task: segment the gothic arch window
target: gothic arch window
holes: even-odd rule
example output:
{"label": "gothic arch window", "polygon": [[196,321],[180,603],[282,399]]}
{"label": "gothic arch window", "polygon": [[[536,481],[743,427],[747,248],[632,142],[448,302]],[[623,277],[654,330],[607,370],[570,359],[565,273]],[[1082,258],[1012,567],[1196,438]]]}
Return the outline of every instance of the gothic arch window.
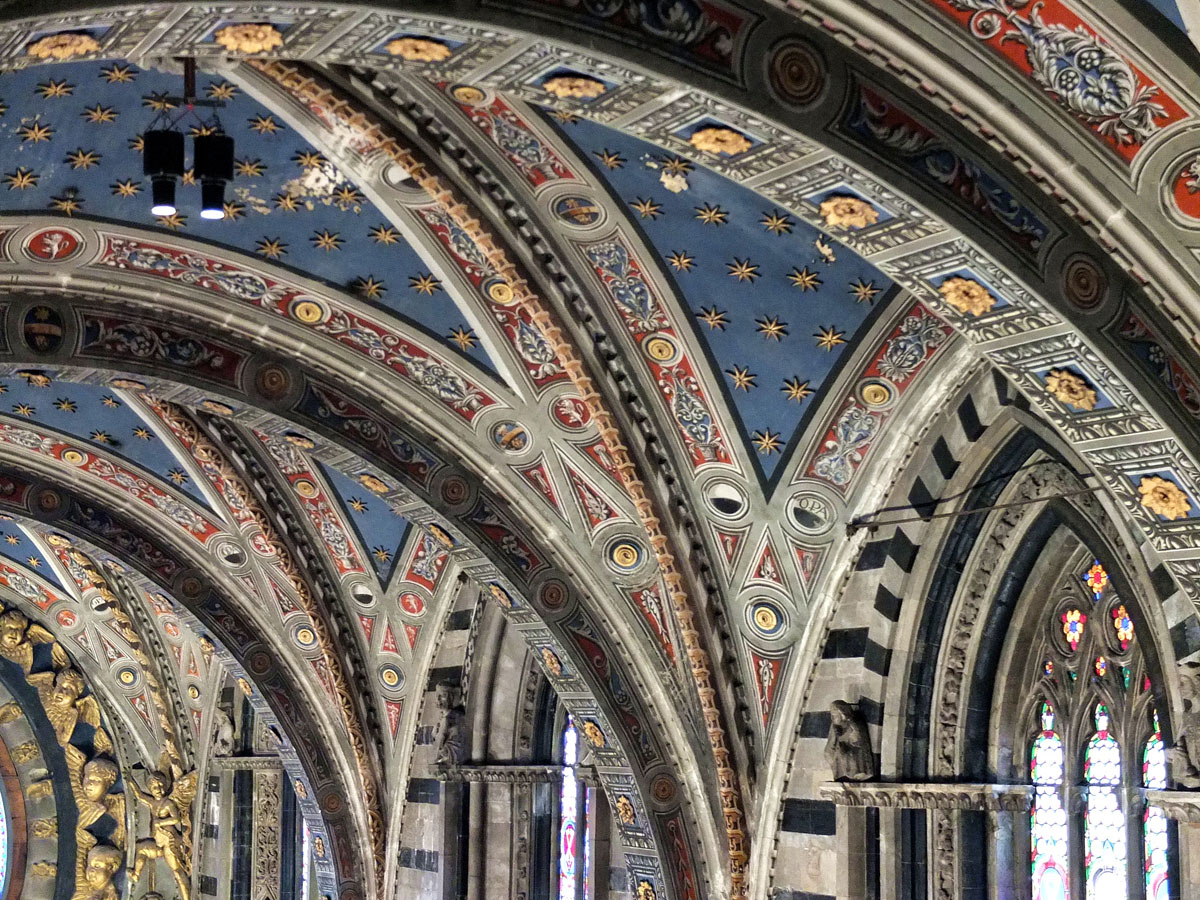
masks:
{"label": "gothic arch window", "polygon": [[1152,685],[1133,614],[1115,590],[1101,562],[1088,558],[1061,582],[1041,611],[1042,621],[1034,631],[1031,661],[1036,661],[1029,698],[1028,773],[1033,789],[1029,826],[1032,900],[1167,900],[1170,894],[1168,825],[1162,812],[1143,805],[1142,788],[1164,788],[1167,783],[1165,750]]}

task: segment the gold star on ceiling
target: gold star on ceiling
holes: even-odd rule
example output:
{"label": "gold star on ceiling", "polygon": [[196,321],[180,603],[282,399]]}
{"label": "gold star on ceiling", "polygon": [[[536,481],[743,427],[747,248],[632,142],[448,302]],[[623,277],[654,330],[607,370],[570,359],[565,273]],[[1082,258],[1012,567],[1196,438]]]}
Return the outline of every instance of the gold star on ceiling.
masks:
{"label": "gold star on ceiling", "polygon": [[152,433],[146,428],[142,426],[138,426],[133,429],[134,436],[142,440],[150,441],[153,437]]}
{"label": "gold star on ceiling", "polygon": [[457,344],[462,351],[467,351],[475,347],[477,339],[472,330],[459,326],[451,331],[448,337]]}
{"label": "gold star on ceiling", "polygon": [[108,433],[102,430],[96,430],[91,432],[90,436],[91,440],[95,441],[102,444],[108,444],[112,443],[112,438]]}
{"label": "gold star on ceiling", "polygon": [[642,219],[649,218],[654,219],[663,214],[661,205],[656,203],[650,198],[644,198],[638,197],[636,201],[630,201],[629,205],[637,211]]}
{"label": "gold star on ceiling", "polygon": [[815,289],[820,286],[822,282],[815,272],[811,271],[806,265],[804,268],[800,269],[793,267],[792,271],[788,276],[793,285],[806,292]]}
{"label": "gold star on ceiling", "polygon": [[555,119],[561,123],[566,124],[573,124],[579,121],[578,116],[568,110],[562,109],[556,109],[552,114]]}
{"label": "gold star on ceiling", "polygon": [[689,271],[693,268],[694,262],[694,258],[683,251],[678,251],[667,256],[669,263],[678,271]]}
{"label": "gold star on ceiling", "polygon": [[392,555],[388,549],[382,546],[377,546],[373,548],[372,552],[377,561],[381,563],[386,563],[391,559]]}
{"label": "gold star on ceiling", "polygon": [[786,323],[779,321],[778,315],[756,319],[757,330],[765,339],[779,341],[789,333],[786,326]]}
{"label": "gold star on ceiling", "polygon": [[781,391],[785,392],[790,400],[794,400],[798,402],[802,401],[812,394],[812,390],[809,387],[809,380],[801,381],[798,376],[793,376],[792,379],[784,381]]}
{"label": "gold star on ceiling", "polygon": [[18,128],[18,133],[22,138],[22,142],[38,143],[51,141],[54,131],[53,127],[46,125],[42,125],[38,120]]}
{"label": "gold star on ceiling", "polygon": [[618,169],[622,167],[626,161],[618,152],[611,151],[607,149],[600,150],[593,153],[607,169]]}
{"label": "gold star on ceiling", "polygon": [[87,170],[93,167],[99,166],[101,155],[95,151],[91,150],[86,151],[81,148],[77,148],[76,150],[68,154],[65,161],[71,165],[72,169],[80,169]]}
{"label": "gold star on ceiling", "polygon": [[235,176],[256,177],[261,176],[264,172],[266,167],[259,158],[244,158],[236,161],[235,168]]}
{"label": "gold star on ceiling", "polygon": [[849,284],[849,292],[854,295],[857,302],[862,303],[863,302],[872,303],[875,297],[881,290],[876,288],[873,281],[863,282],[860,278],[856,281]]}
{"label": "gold star on ceiling", "polygon": [[28,404],[17,404],[12,407],[14,413],[26,417],[32,417],[36,412],[36,408]]}
{"label": "gold star on ceiling", "polygon": [[144,137],[141,133],[129,139],[128,145],[130,149],[141,154],[144,150]]}
{"label": "gold star on ceiling", "polygon": [[85,108],[81,115],[90,124],[104,124],[116,122],[117,114],[112,107],[106,107],[98,103],[95,107],[89,108]]}
{"label": "gold star on ceiling", "polygon": [[188,476],[181,468],[172,468],[167,474],[171,481],[177,485],[181,485],[188,481]]}
{"label": "gold star on ceiling", "polygon": [[215,126],[206,124],[194,125],[189,128],[189,135],[194,138],[213,135],[218,133]]}
{"label": "gold star on ceiling", "polygon": [[179,230],[186,227],[187,216],[177,213],[163,216],[158,216],[156,220],[159,226],[175,231]]}
{"label": "gold star on ceiling", "polygon": [[71,216],[82,208],[83,201],[78,198],[76,194],[68,190],[68,191],[57,197],[51,198],[51,208],[68,216]]}
{"label": "gold star on ceiling", "polygon": [[296,196],[290,193],[280,193],[273,199],[277,208],[289,212],[293,212],[299,210],[299,202]]}
{"label": "gold star on ceiling", "polygon": [[701,312],[696,315],[709,326],[710,330],[720,330],[724,331],[729,321],[726,312],[719,310],[714,304],[708,308],[701,308]]}
{"label": "gold star on ceiling", "polygon": [[334,192],[334,201],[343,211],[353,208],[356,213],[361,205],[365,198],[362,194],[350,185],[344,185]]}
{"label": "gold star on ceiling", "polygon": [[780,451],[782,445],[780,439],[780,435],[767,429],[763,431],[755,431],[752,435],[752,439],[760,454],[769,455]]}
{"label": "gold star on ceiling", "polygon": [[679,157],[665,158],[661,162],[663,171],[672,175],[687,175],[693,170],[693,166],[691,162],[685,159]]}
{"label": "gold star on ceiling", "polygon": [[29,556],[26,560],[27,564],[31,567],[36,569],[40,567],[41,561],[38,557],[34,556]]}
{"label": "gold star on ceiling", "polygon": [[109,83],[130,83],[134,81],[136,76],[131,67],[115,63],[111,66],[101,70],[101,76]]}
{"label": "gold star on ceiling", "polygon": [[230,201],[223,204],[224,221],[235,221],[245,216],[245,209],[244,204],[236,201]]}
{"label": "gold star on ceiling", "polygon": [[735,258],[734,262],[726,264],[729,276],[736,278],[740,282],[748,281],[752,282],[759,277],[758,270],[759,266],[750,262],[750,260],[740,260]]}
{"label": "gold star on ceiling", "polygon": [[695,218],[705,224],[716,225],[722,225],[727,223],[729,213],[718,206],[713,206],[707,203],[700,207],[694,207],[696,214]]}
{"label": "gold star on ceiling", "polygon": [[378,244],[389,245],[398,243],[400,239],[400,233],[394,228],[384,224],[369,229],[369,236]]}
{"label": "gold star on ceiling", "polygon": [[196,184],[194,168],[188,168],[183,173],[180,180],[183,185],[194,185]]}
{"label": "gold star on ceiling", "polygon": [[419,293],[427,295],[431,295],[441,288],[440,282],[430,273],[417,276],[410,276],[409,281],[411,288]]}
{"label": "gold star on ceiling", "polygon": [[269,259],[278,259],[285,255],[287,244],[283,242],[278,238],[270,239],[265,237],[257,242],[256,249],[257,253]]}
{"label": "gold star on ceiling", "polygon": [[23,190],[37,186],[39,175],[36,173],[23,167],[18,167],[16,171],[5,175],[5,182],[10,190]]}
{"label": "gold star on ceiling", "polygon": [[142,97],[143,106],[147,107],[157,112],[174,109],[175,105],[168,99],[168,95],[164,92],[155,92]]}
{"label": "gold star on ceiling", "polygon": [[359,294],[367,299],[375,300],[380,298],[385,293],[386,289],[383,282],[375,279],[373,276],[359,277],[354,283],[354,288]]}
{"label": "gold star on ceiling", "polygon": [[314,232],[314,236],[310,239],[316,248],[329,252],[335,251],[339,250],[343,241],[337,233],[331,232],[327,229],[323,229],[321,232]]}
{"label": "gold star on ceiling", "polygon": [[360,498],[356,497],[352,497],[349,502],[350,507],[356,512],[362,513],[368,510],[368,504]]}
{"label": "gold star on ceiling", "polygon": [[15,546],[20,543],[20,538],[15,535],[6,535],[6,540],[9,545]]}
{"label": "gold star on ceiling", "polygon": [[752,388],[756,387],[757,374],[749,372],[748,367],[740,367],[736,366],[726,371],[732,380],[734,388],[747,392]]}
{"label": "gold star on ceiling", "polygon": [[57,398],[54,403],[55,408],[60,411],[69,412],[73,413],[77,411],[77,403],[69,398]]}
{"label": "gold star on ceiling", "polygon": [[7,111],[9,107],[6,103],[0,100],[0,116],[3,116]]}
{"label": "gold star on ceiling", "polygon": [[233,99],[237,92],[236,86],[227,82],[220,83],[210,83],[206,90],[207,96],[211,99],[221,101],[228,101]]}
{"label": "gold star on ceiling", "polygon": [[323,155],[318,152],[312,151],[298,151],[291,159],[304,169],[316,168],[320,167],[325,161]]}
{"label": "gold star on ceiling", "polygon": [[776,235],[781,235],[791,233],[793,228],[793,222],[790,216],[783,213],[775,212],[773,213],[764,213],[760,223],[764,229]]}
{"label": "gold star on ceiling", "polygon": [[250,124],[251,129],[260,134],[273,134],[280,130],[281,126],[275,121],[271,114],[266,116],[256,116],[248,120]]}
{"label": "gold star on ceiling", "polygon": [[121,403],[114,397],[110,395],[105,395],[101,400],[103,405],[108,408],[117,408],[121,406]]}
{"label": "gold star on ceiling", "polygon": [[835,330],[835,326],[824,327],[819,325],[820,330],[812,336],[818,340],[816,342],[818,347],[830,352],[837,346],[845,343],[844,336],[844,332]]}
{"label": "gold star on ceiling", "polygon": [[52,79],[38,85],[37,92],[43,99],[52,99],[66,97],[73,94],[74,86],[65,81],[57,81]]}

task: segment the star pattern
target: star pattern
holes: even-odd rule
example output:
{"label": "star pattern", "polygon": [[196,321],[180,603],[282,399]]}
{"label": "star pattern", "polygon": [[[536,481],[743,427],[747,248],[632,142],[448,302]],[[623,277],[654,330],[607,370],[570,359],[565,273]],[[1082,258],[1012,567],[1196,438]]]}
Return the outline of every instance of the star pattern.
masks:
{"label": "star pattern", "polygon": [[[0,173],[0,213],[46,211],[59,216],[116,218],[137,227],[174,232],[257,256],[263,262],[283,262],[346,294],[357,293],[357,279],[370,277],[389,286],[427,277],[430,265],[366,197],[361,187],[343,176],[332,162],[274,113],[223,77],[197,72],[197,94],[224,104],[218,113],[225,128],[235,140],[235,177],[226,190],[223,220],[204,220],[198,215],[199,186],[190,167],[177,190],[178,213],[157,219],[149,214],[149,186],[142,174],[142,134],[155,112],[168,109],[179,90],[178,75],[138,67],[127,62],[64,62],[3,73],[4,99],[8,105],[0,132],[0,153],[11,161]],[[369,288],[375,302],[419,325],[432,338],[486,368],[495,370],[483,341],[477,340],[465,352],[449,330],[465,316],[451,293],[433,288],[423,293]],[[191,121],[182,123],[185,133],[194,127]]]}
{"label": "star pattern", "polygon": [[316,468],[321,474],[330,494],[341,508],[343,517],[364,552],[381,584],[386,584],[393,574],[398,560],[404,557],[402,550],[412,531],[410,524],[404,517],[397,515],[387,503],[371,500],[363,496],[361,484],[341,471],[317,464]]}
{"label": "star pattern", "polygon": [[[760,476],[768,480],[777,474],[795,433],[819,407],[817,401],[847,361],[846,346],[865,334],[881,313],[882,301],[894,293],[889,279],[827,233],[823,233],[790,210],[765,203],[760,194],[709,169],[700,157],[664,152],[662,148],[586,118],[558,133],[591,163],[591,170],[626,207],[625,218],[652,248],[688,316],[673,319],[679,328],[688,319],[704,351],[691,356],[705,383],[715,397],[714,412],[724,402],[734,415],[726,421],[728,431],[738,433]],[[658,212],[643,218],[637,206],[649,199]],[[666,178],[687,179],[685,188],[671,190]]]}

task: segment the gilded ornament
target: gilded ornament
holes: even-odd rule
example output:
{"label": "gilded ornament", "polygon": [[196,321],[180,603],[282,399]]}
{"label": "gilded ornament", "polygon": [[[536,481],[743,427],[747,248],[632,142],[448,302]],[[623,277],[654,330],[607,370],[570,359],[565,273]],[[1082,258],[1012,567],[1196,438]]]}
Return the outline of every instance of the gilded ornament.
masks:
{"label": "gilded ornament", "polygon": [[30,762],[39,757],[40,753],[39,747],[36,741],[29,741],[17,746],[11,750],[10,756],[14,764],[21,765]]}
{"label": "gilded ornament", "polygon": [[561,676],[563,671],[561,662],[557,655],[549,648],[541,648],[541,656],[546,669],[553,675],[557,677]]}
{"label": "gilded ornament", "polygon": [[1077,374],[1068,370],[1051,369],[1046,378],[1046,386],[1053,396],[1061,402],[1074,408],[1091,411],[1095,408],[1097,400],[1097,394],[1088,384],[1086,380]]}
{"label": "gilded ornament", "polygon": [[497,584],[489,583],[488,588],[493,597],[502,608],[507,609],[512,609],[512,602],[511,598],[505,590]]}
{"label": "gilded ornament", "polygon": [[543,89],[548,93],[561,99],[593,99],[605,93],[606,85],[598,80],[580,76],[557,76],[547,79],[542,85]]}
{"label": "gilded ornament", "polygon": [[35,877],[51,878],[55,878],[57,874],[57,867],[54,862],[46,861],[36,861],[31,868],[31,872]]}
{"label": "gilded ornament", "polygon": [[124,854],[117,848],[105,845],[96,845],[87,851],[83,874],[83,880],[86,886],[82,893],[77,892],[76,897],[80,900],[119,900],[119,895],[113,880],[123,864]]}
{"label": "gilded ornament", "polygon": [[478,88],[471,86],[460,86],[453,89],[452,95],[459,103],[474,104],[482,102],[485,98],[484,92]]}
{"label": "gilded ornament", "polygon": [[52,59],[61,61],[96,52],[101,49],[95,38],[86,33],[60,33],[43,37],[29,45],[26,49],[27,55],[41,59]]}
{"label": "gilded ornament", "polygon": [[961,312],[975,316],[979,316],[991,310],[997,301],[985,287],[975,280],[956,276],[948,279],[939,286],[939,291],[948,303]]}
{"label": "gilded ornament", "polygon": [[244,677],[238,677],[237,682],[244,695],[248,697],[253,697],[254,693],[253,687]]}
{"label": "gilded ornament", "polygon": [[170,871],[175,882],[179,900],[190,900],[190,881],[192,805],[196,793],[198,772],[193,771],[185,775],[176,767],[168,767],[164,757],[161,770],[151,773],[145,792],[138,786],[130,773],[126,772],[125,783],[137,801],[147,806],[151,813],[150,837],[138,841],[131,880],[132,886],[138,884],[146,864],[161,859]]}
{"label": "gilded ornament", "polygon": [[301,799],[307,799],[308,795],[308,791],[306,786],[302,780],[298,779],[294,783],[294,789],[297,796]]}
{"label": "gilded ornament", "polygon": [[377,494],[383,494],[387,493],[389,489],[386,483],[377,477],[369,474],[360,474],[358,481],[368,489]]}
{"label": "gilded ornament", "polygon": [[696,149],[715,154],[722,154],[733,156],[744,152],[752,148],[752,143],[742,134],[732,129],[723,127],[707,127],[698,130],[691,135],[689,141]]}
{"label": "gilded ornament", "polygon": [[640,880],[637,886],[636,895],[636,900],[657,900],[656,892],[652,883],[647,880]]}
{"label": "gilded ornament", "polygon": [[1170,520],[1186,517],[1191,509],[1191,504],[1186,494],[1173,482],[1158,476],[1148,476],[1141,479],[1138,489],[1141,496],[1141,504],[1152,512]]}
{"label": "gilded ornament", "polygon": [[24,715],[23,711],[17,703],[13,702],[9,702],[0,707],[0,725],[7,724],[20,718]]}
{"label": "gilded ornament", "polygon": [[834,228],[864,228],[877,223],[879,219],[879,211],[871,204],[855,196],[845,195],[835,195],[827,198],[820,204],[819,211],[827,227]]}
{"label": "gilded ornament", "polygon": [[50,644],[53,664],[57,667],[63,667],[68,665],[69,660],[65,651],[55,640],[52,634],[42,626],[33,623],[22,613],[15,609],[9,609],[0,614],[0,655],[20,666],[27,676],[32,668],[35,647],[39,645]]}
{"label": "gilded ornament", "polygon": [[282,35],[275,26],[265,23],[239,23],[225,26],[214,33],[214,40],[230,52],[250,54],[262,53],[282,46],[283,42]]}
{"label": "gilded ornament", "polygon": [[583,732],[589,741],[594,747],[603,748],[607,746],[607,741],[604,733],[597,723],[591,720],[585,720],[582,727]]}
{"label": "gilded ornament", "polygon": [[618,820],[624,825],[629,826],[634,824],[636,817],[633,805],[629,797],[625,795],[618,795],[616,802],[616,809]]}
{"label": "gilded ornament", "polygon": [[384,47],[390,55],[400,57],[408,61],[419,62],[440,62],[450,57],[452,52],[448,46],[440,42],[425,38],[409,37],[402,37],[389,41]]}
{"label": "gilded ornament", "polygon": [[32,821],[32,832],[34,837],[47,838],[55,838],[58,834],[58,824],[56,818],[45,818]]}
{"label": "gilded ornament", "polygon": [[315,855],[319,858],[325,858],[325,844],[323,838],[320,836],[315,836],[313,844]]}
{"label": "gilded ornament", "polygon": [[488,296],[495,302],[502,305],[507,305],[513,302],[515,294],[512,287],[509,283],[502,281],[497,281],[488,287]]}
{"label": "gilded ornament", "polygon": [[[54,729],[60,745],[66,746],[80,721],[96,729],[96,748],[104,752],[111,750],[109,740],[101,727],[100,708],[94,695],[83,696],[86,683],[77,669],[69,666],[59,671],[48,671],[28,676],[28,681],[36,688],[47,717]],[[104,735],[103,742],[105,746],[101,746],[100,735]]]}

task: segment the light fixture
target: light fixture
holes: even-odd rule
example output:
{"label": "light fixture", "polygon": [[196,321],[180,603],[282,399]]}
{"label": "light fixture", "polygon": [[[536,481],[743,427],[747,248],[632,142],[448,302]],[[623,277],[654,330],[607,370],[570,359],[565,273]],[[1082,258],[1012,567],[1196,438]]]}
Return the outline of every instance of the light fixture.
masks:
{"label": "light fixture", "polygon": [[176,179],[182,177],[184,169],[184,137],[181,132],[171,129],[151,129],[143,134],[143,162],[144,174],[151,179],[152,191],[152,214],[158,216],[168,216],[176,213],[175,197]]}
{"label": "light fixture", "polygon": [[171,216],[179,212],[175,200],[177,181],[183,177],[185,157],[184,136],[179,126],[185,118],[196,122],[193,152],[194,173],[201,186],[201,217],[207,220],[221,220],[225,217],[224,188],[233,177],[234,161],[234,139],[225,134],[215,113],[207,120],[197,112],[197,107],[221,107],[225,103],[216,99],[200,99],[196,97],[196,68],[194,58],[183,58],[184,89],[182,97],[166,97],[164,103],[143,136],[143,174],[151,180],[152,215]]}
{"label": "light fixture", "polygon": [[201,218],[217,220],[224,218],[224,188],[233,177],[234,157],[234,139],[225,134],[217,133],[197,136],[194,141],[194,162],[195,174],[201,185]]}

